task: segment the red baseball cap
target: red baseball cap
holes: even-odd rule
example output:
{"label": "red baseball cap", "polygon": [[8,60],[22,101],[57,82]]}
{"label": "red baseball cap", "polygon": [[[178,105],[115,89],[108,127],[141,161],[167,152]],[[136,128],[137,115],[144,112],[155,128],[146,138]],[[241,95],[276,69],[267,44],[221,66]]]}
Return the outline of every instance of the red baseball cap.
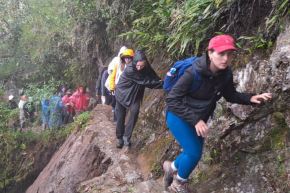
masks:
{"label": "red baseball cap", "polygon": [[235,45],[235,41],[233,37],[229,35],[218,35],[214,37],[209,41],[208,50],[212,50],[211,49],[219,53],[228,50],[237,50],[237,49]]}

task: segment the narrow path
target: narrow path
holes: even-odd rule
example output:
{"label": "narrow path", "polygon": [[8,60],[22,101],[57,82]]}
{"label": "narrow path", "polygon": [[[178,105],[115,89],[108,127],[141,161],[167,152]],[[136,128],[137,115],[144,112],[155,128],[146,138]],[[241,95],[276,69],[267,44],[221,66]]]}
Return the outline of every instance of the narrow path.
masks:
{"label": "narrow path", "polygon": [[79,187],[78,191],[83,193],[98,193],[96,192],[105,193],[130,193],[128,192],[137,193],[161,193],[165,192],[160,181],[156,181],[152,179],[148,179],[148,171],[146,171],[147,165],[139,167],[139,164],[146,164],[144,159],[137,162],[137,157],[135,157],[131,151],[135,151],[124,148],[120,150],[115,147],[116,142],[115,137],[115,124],[110,120],[112,115],[111,114],[109,106],[103,106],[101,105],[96,107],[92,114],[93,117],[97,117],[101,114],[106,113],[106,118],[97,123],[99,120],[94,118],[90,123],[88,130],[92,129],[97,131],[96,139],[97,145],[101,151],[105,153],[105,159],[102,161],[105,162],[109,159],[111,160],[111,164],[106,172],[100,176],[81,183]]}

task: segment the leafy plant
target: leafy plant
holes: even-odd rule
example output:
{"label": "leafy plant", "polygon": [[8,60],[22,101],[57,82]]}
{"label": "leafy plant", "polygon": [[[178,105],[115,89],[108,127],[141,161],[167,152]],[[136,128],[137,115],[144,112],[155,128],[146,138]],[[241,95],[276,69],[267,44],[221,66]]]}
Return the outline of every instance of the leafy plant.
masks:
{"label": "leafy plant", "polygon": [[82,113],[76,117],[75,121],[74,121],[79,127],[84,128],[84,127],[89,120],[90,118],[90,113],[88,112],[84,112]]}
{"label": "leafy plant", "polygon": [[53,80],[49,80],[47,83],[41,84],[31,84],[27,85],[27,87],[25,91],[25,94],[30,97],[32,97],[34,101],[40,101],[45,98],[49,98],[54,94],[57,89],[62,83],[61,81],[57,81],[52,79]]}
{"label": "leafy plant", "polygon": [[[148,1],[145,3],[138,1],[133,5],[130,11],[133,19],[133,24],[132,29],[128,32],[121,34],[121,37],[125,37],[128,39],[134,39],[138,45],[147,49],[149,53],[158,53],[160,49],[167,51],[169,55],[175,56],[177,57],[186,54],[192,55],[192,50],[196,55],[199,51],[201,43],[207,38],[207,33],[214,29],[217,18],[218,19],[225,8],[232,1],[215,0],[217,1],[207,0],[195,0],[185,1],[181,3],[177,1],[165,0],[153,1],[155,2]],[[142,4],[142,8],[136,4]]]}
{"label": "leafy plant", "polygon": [[238,42],[237,44],[241,49],[241,42],[246,42],[250,44],[250,46],[245,50],[249,51],[250,54],[254,53],[252,52],[258,49],[267,49],[272,47],[273,46],[273,42],[271,40],[267,40],[261,35],[263,34],[260,34],[256,36],[241,36],[238,38]]}
{"label": "leafy plant", "polygon": [[280,28],[279,24],[280,25],[282,20],[285,15],[290,14],[290,4],[289,0],[277,0],[273,2],[274,6],[272,7],[274,7],[270,15],[266,20],[266,29],[268,33],[272,33],[270,32],[274,29],[272,28]]}

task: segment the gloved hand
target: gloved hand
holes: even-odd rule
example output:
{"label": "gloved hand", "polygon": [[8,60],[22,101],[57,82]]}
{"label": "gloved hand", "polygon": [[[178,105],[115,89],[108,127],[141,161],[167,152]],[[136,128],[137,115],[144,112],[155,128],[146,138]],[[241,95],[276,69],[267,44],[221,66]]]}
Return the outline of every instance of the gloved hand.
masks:
{"label": "gloved hand", "polygon": [[105,104],[106,101],[105,96],[101,96],[101,100],[102,104]]}

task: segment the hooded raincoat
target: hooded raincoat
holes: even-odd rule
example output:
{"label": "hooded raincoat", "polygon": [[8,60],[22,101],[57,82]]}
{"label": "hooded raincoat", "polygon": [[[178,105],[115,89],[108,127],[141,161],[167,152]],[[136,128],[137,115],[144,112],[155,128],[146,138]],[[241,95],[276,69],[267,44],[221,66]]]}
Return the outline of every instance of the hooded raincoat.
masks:
{"label": "hooded raincoat", "polygon": [[[122,74],[116,87],[115,95],[117,103],[116,104],[117,125],[116,128],[116,135],[119,140],[117,147],[122,147],[124,139],[124,144],[128,146],[130,145],[130,140],[133,130],[138,118],[139,110],[142,99],[143,99],[145,87],[158,89],[162,88],[162,82],[148,62],[146,57],[143,51],[138,50],[135,54],[134,58],[132,63],[127,66]],[[143,69],[138,71],[136,68],[137,61],[145,61],[146,63]],[[127,110],[130,110],[130,116],[125,127],[125,119]]]}
{"label": "hooded raincoat", "polygon": [[[127,66],[122,74],[116,87],[116,100],[125,107],[129,107],[132,103],[136,101],[140,101],[143,99],[144,91],[146,87],[149,88],[161,89],[163,83],[149,64],[144,52],[140,50],[137,50],[133,59],[133,62]],[[146,63],[145,68],[140,71],[137,70],[136,67],[137,62],[142,60],[147,62]]]}

